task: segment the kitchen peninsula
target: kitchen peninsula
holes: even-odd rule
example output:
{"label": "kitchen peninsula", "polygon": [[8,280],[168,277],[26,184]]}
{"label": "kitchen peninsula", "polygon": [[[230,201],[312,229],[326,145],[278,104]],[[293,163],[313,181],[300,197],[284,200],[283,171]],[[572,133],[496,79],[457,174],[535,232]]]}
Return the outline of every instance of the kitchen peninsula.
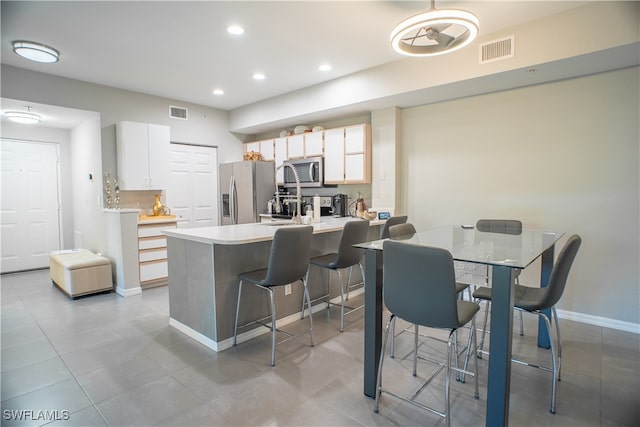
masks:
{"label": "kitchen peninsula", "polygon": [[[231,347],[237,295],[237,273],[266,267],[274,234],[279,227],[291,225],[284,221],[268,222],[184,229],[164,230],[167,237],[169,288],[170,325],[217,352]],[[312,244],[311,257],[336,251],[342,229],[347,221],[360,219],[348,218],[324,218],[321,222],[313,224],[314,234]],[[299,318],[302,299],[302,286],[292,286],[291,294],[285,295],[283,287],[276,291],[279,326]],[[243,292],[243,304],[239,320],[240,324],[266,316],[268,312],[268,300],[260,290],[247,287]],[[325,294],[328,272],[312,268],[309,275],[309,288],[312,299]],[[385,221],[371,220],[368,240],[378,239],[380,227]],[[262,328],[247,331],[237,337],[240,342],[268,331]],[[337,294],[337,284],[331,282],[332,296]],[[353,283],[360,277],[355,269]]]}

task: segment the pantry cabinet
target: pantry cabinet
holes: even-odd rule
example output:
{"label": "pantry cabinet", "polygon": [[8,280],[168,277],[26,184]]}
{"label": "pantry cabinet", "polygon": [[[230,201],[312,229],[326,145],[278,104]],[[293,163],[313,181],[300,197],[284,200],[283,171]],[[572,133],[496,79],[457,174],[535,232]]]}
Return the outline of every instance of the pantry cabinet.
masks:
{"label": "pantry cabinet", "polygon": [[116,144],[117,170],[120,190],[162,190],[168,187],[170,176],[169,168],[170,128],[166,126],[151,124],[124,121],[116,124]]}

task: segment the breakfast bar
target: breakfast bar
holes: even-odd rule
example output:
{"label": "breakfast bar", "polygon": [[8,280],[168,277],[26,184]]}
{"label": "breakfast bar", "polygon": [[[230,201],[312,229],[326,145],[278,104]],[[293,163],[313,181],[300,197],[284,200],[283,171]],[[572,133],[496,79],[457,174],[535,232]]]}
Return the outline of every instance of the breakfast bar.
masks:
{"label": "breakfast bar", "polygon": [[[296,227],[289,220],[185,229],[166,230],[168,258],[170,325],[217,352],[232,346],[233,328],[237,294],[237,273],[266,267],[274,232],[280,227]],[[321,222],[313,223],[314,233],[311,252],[311,257],[336,251],[342,229],[347,221],[360,221],[356,218],[323,218]],[[301,287],[293,286],[290,294],[285,295],[283,289],[276,295],[280,325],[299,319],[302,297]],[[262,294],[248,288],[243,294],[243,310],[240,314],[240,323],[261,318],[268,314],[267,301]],[[313,268],[309,275],[309,287],[312,299],[323,294],[326,287],[327,273]],[[370,224],[368,240],[378,240],[380,226],[385,221],[373,220]],[[250,339],[261,329],[248,331],[238,337],[239,341]]]}

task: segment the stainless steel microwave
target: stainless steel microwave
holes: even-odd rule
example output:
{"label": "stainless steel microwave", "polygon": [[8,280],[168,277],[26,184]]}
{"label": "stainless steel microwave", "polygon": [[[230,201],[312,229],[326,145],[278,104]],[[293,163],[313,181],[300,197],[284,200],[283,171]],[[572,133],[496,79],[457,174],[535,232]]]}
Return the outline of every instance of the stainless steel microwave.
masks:
{"label": "stainless steel microwave", "polygon": [[[289,164],[295,168],[300,182],[301,187],[322,187],[323,185],[324,162],[322,157],[311,157],[309,158],[288,160],[284,162]],[[291,168],[286,166],[283,168],[284,172],[284,187],[291,188],[296,188],[296,183],[295,176]]]}

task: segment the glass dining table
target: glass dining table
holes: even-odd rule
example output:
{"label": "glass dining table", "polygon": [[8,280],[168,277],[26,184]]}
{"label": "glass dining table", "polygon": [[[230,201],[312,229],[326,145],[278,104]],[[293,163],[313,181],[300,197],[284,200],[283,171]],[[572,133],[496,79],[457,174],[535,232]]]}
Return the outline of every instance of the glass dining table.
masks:
{"label": "glass dining table", "polygon": [[[487,265],[492,269],[491,333],[486,412],[486,426],[508,426],[514,294],[513,290],[515,276],[541,256],[540,286],[546,286],[553,266],[555,244],[565,233],[524,228],[520,234],[507,234],[477,231],[474,227],[459,226],[440,227],[419,232],[413,235],[395,239],[414,245],[438,247],[449,250],[456,261]],[[383,309],[382,284],[383,239],[354,245],[365,250],[365,330],[364,353],[364,394],[375,399],[375,388],[382,341],[382,315]],[[545,323],[540,321],[538,333],[538,346],[546,348],[550,346]]]}

